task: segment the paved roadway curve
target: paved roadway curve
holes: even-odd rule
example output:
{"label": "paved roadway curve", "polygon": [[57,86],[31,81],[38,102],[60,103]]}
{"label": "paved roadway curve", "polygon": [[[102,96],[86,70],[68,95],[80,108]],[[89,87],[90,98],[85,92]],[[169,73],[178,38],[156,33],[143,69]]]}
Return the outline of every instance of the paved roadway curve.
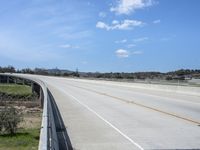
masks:
{"label": "paved roadway curve", "polygon": [[163,92],[154,90],[140,89],[128,86],[130,84],[122,83],[124,84],[114,82],[98,81],[75,79],[58,78],[54,77],[34,76],[45,82],[55,99],[64,121],[73,146],[75,150],[122,150],[145,149],[200,149],[200,97],[169,92]]}

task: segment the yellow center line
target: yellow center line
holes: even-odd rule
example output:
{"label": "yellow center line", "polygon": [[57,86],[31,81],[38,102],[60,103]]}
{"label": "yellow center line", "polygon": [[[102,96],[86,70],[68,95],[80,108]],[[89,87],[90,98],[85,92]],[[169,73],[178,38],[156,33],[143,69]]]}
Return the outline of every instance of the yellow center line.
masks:
{"label": "yellow center line", "polygon": [[112,98],[128,103],[129,103],[145,108],[158,112],[164,114],[171,116],[187,121],[191,123],[196,123],[194,124],[200,125],[200,121],[198,121],[185,117],[180,116],[176,114],[164,111],[153,107],[149,106],[143,104],[128,100],[118,97],[111,95],[110,95],[106,93],[99,92],[94,90],[83,87],[73,85],[69,84],[74,87],[75,87],[89,91],[96,93],[100,95],[106,96]]}

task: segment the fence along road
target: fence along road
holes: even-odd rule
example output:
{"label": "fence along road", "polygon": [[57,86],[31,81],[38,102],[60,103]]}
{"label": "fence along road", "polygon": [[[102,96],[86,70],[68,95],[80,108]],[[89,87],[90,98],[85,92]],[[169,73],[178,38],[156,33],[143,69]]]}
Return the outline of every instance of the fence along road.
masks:
{"label": "fence along road", "polygon": [[[182,91],[180,87],[176,88],[168,86],[168,91],[163,88],[147,88],[138,87],[134,84],[100,81],[95,81],[76,79],[71,79],[54,77],[38,76],[30,76],[33,78],[41,80],[45,83],[55,100],[59,109],[70,138],[73,149],[90,150],[114,150],[151,149],[200,149],[200,98],[198,94],[199,88],[189,88]],[[174,90],[178,88],[178,92]]]}

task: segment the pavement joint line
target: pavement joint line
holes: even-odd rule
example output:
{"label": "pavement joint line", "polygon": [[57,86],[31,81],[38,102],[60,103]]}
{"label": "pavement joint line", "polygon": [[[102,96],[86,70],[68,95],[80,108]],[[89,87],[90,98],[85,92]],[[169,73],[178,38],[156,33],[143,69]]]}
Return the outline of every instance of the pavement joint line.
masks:
{"label": "pavement joint line", "polygon": [[82,87],[76,86],[69,84],[72,86],[83,89],[89,91],[102,95],[110,97],[124,102],[129,103],[145,108],[158,112],[160,112],[160,113],[175,117],[176,118],[177,118],[187,121],[191,123],[200,124],[200,121],[196,121],[192,119],[180,116],[176,114],[164,111],[153,107],[147,106],[143,104],[142,104],[132,101],[121,98],[111,95],[110,95],[106,93],[102,93],[97,91]]}
{"label": "pavement joint line", "polygon": [[135,146],[139,149],[142,150],[144,150],[144,148],[142,148],[139,144],[134,141],[120,130],[111,123],[105,119],[95,111],[85,104],[72,95],[68,93],[64,90],[60,88],[58,88],[59,90],[63,92],[67,95],[71,97],[75,100],[80,104],[90,111],[91,112],[95,114],[95,115],[106,123],[121,135]]}

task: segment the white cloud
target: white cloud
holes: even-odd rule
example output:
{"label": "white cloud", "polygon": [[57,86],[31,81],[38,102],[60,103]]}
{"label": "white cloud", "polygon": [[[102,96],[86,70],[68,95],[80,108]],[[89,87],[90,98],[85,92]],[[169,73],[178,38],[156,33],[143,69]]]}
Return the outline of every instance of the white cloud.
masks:
{"label": "white cloud", "polygon": [[135,20],[125,20],[120,22],[116,20],[115,19],[112,23],[112,25],[109,25],[105,23],[100,21],[98,23],[97,21],[96,27],[99,28],[109,30],[116,30],[116,29],[120,30],[124,30],[133,29],[135,27],[139,27],[145,24],[141,21]]}
{"label": "white cloud", "polygon": [[132,55],[139,55],[144,53],[141,51],[130,51],[123,49],[119,49],[115,51],[116,56],[120,58],[126,58]]}
{"label": "white cloud", "polygon": [[140,37],[142,38],[133,39],[134,42],[142,42],[149,39],[148,37]]}
{"label": "white cloud", "polygon": [[119,49],[115,51],[115,53],[117,56],[117,57],[121,58],[125,58],[129,57],[129,51],[123,49]]}
{"label": "white cloud", "polygon": [[105,12],[99,12],[99,17],[105,18],[107,15]]}
{"label": "white cloud", "polygon": [[63,45],[59,45],[60,48],[72,49],[76,49],[80,47],[78,46],[73,46],[69,44],[65,44]]}
{"label": "white cloud", "polygon": [[112,24],[119,24],[119,21],[115,20],[114,21],[113,19]]}
{"label": "white cloud", "polygon": [[117,5],[115,7],[111,7],[110,10],[111,12],[115,12],[117,14],[131,14],[129,13],[136,11],[134,10],[140,9],[154,5],[153,4],[153,0],[118,0]]}
{"label": "white cloud", "polygon": [[99,28],[109,30],[111,29],[111,27],[103,22],[99,21],[98,23],[97,21],[96,27]]}
{"label": "white cloud", "polygon": [[135,28],[133,27],[141,26],[143,23],[141,21],[133,20],[124,20],[123,23],[122,21],[120,25],[120,23],[115,25],[114,27],[113,25],[113,29],[122,29],[120,30]]}
{"label": "white cloud", "polygon": [[127,41],[127,39],[122,39],[124,40],[115,41],[115,43],[126,43]]}
{"label": "white cloud", "polygon": [[162,21],[158,19],[159,20],[154,20],[153,23],[156,24],[160,23]]}

